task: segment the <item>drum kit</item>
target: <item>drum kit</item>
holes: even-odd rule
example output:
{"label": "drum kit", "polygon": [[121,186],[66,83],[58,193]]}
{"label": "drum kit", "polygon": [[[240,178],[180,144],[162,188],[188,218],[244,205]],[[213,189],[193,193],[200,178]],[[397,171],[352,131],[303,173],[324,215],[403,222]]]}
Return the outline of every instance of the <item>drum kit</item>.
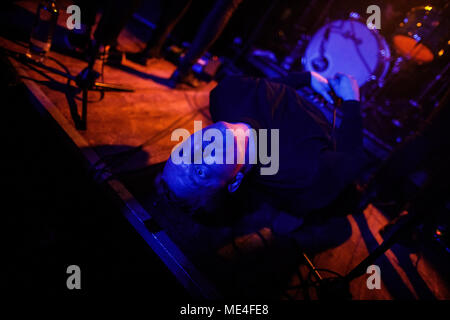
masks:
{"label": "drum kit", "polygon": [[[361,96],[366,128],[371,128],[373,132],[385,142],[392,146],[403,141],[405,137],[415,132],[426,115],[425,109],[437,103],[439,92],[442,94],[448,86],[449,70],[448,51],[450,47],[450,23],[447,8],[441,9],[430,6],[422,6],[411,9],[387,41],[383,35],[375,29],[369,27],[355,12],[345,19],[335,20],[325,24],[311,37],[302,57],[303,68],[308,71],[314,71],[327,78],[332,78],[337,73],[344,73],[354,76],[361,89]],[[386,124],[391,127],[386,129]]]}

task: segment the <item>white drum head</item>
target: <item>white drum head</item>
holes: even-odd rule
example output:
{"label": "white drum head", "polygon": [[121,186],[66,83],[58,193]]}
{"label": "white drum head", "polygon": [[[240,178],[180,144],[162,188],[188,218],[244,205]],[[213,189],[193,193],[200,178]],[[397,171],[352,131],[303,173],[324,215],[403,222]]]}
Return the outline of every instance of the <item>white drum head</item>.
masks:
{"label": "white drum head", "polygon": [[343,73],[351,75],[355,78],[360,86],[364,84],[369,80],[382,79],[388,70],[389,64],[390,52],[386,43],[383,38],[370,29],[364,24],[356,20],[338,20],[329,23],[317,31],[311,40],[302,59],[304,66],[307,71],[314,71],[327,78],[333,78],[336,73]]}

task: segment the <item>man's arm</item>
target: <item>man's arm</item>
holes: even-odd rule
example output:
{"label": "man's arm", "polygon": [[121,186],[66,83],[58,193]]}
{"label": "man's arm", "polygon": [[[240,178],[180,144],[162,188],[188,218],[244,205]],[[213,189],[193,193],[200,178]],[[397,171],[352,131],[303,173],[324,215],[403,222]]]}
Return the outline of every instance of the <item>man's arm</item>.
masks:
{"label": "man's arm", "polygon": [[329,93],[332,87],[338,97],[344,101],[341,107],[343,113],[343,117],[340,128],[336,131],[336,151],[341,152],[362,152],[362,120],[360,112],[360,101],[359,88],[355,80],[350,76],[342,74],[337,74],[334,79],[326,79],[314,72],[293,72],[284,77],[273,79],[271,81],[287,85],[297,89],[298,88],[309,85],[331,103],[333,102]]}
{"label": "man's arm", "polygon": [[363,133],[362,118],[360,112],[360,98],[358,85],[355,79],[347,75],[341,74],[337,74],[335,78],[329,80],[329,84],[333,89],[338,97],[339,97],[344,101],[341,107],[343,115],[340,127],[336,130],[336,151],[343,152],[353,153],[362,151]]}
{"label": "man's arm", "polygon": [[366,158],[363,148],[363,135],[362,118],[360,113],[359,90],[358,86],[355,80],[349,76],[339,74],[333,79],[329,79],[330,85],[338,96],[344,101],[341,107],[343,114],[343,118],[340,126],[336,133],[336,151],[329,150],[323,153],[320,160],[320,175],[315,186],[317,198],[316,202],[318,205],[329,202],[337,197],[342,190],[356,179],[360,173],[365,163]]}
{"label": "man's arm", "polygon": [[315,199],[312,202],[316,204],[315,210],[325,203],[331,203],[343,190],[357,179],[367,160],[363,149],[362,138],[362,122],[360,112],[360,105],[359,101],[353,100],[346,100],[342,105],[343,117],[340,128],[336,132],[336,151],[328,150],[322,153],[319,162],[320,172],[315,185],[313,186]]}
{"label": "man's arm", "polygon": [[360,102],[355,100],[347,100],[343,102],[341,107],[343,115],[340,127],[336,131],[336,152],[347,152],[351,153],[358,152],[362,151],[363,143],[363,131],[362,118],[360,112]]}
{"label": "man's arm", "polygon": [[315,72],[311,71],[312,72],[295,72],[291,73],[284,77],[274,79],[271,81],[284,84],[294,88],[294,89],[298,89],[305,86],[310,86],[314,91],[318,93],[330,103],[332,104],[334,103],[333,99],[331,95],[331,89],[328,80],[319,74]]}

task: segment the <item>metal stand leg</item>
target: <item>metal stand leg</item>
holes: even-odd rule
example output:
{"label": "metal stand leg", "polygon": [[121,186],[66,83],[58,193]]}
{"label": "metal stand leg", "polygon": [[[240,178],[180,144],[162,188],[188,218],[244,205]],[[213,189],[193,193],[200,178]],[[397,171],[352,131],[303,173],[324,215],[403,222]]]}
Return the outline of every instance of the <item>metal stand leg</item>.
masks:
{"label": "metal stand leg", "polygon": [[410,213],[406,217],[402,224],[385,240],[381,244],[353,269],[343,278],[348,282],[362,275],[366,272],[368,266],[372,265],[375,261],[395,244],[405,233],[409,231],[412,226],[416,223],[418,219],[418,215]]}
{"label": "metal stand leg", "polygon": [[86,130],[87,128],[87,113],[88,95],[88,90],[87,88],[83,88],[82,93],[82,103],[81,122],[78,128],[80,130]]}

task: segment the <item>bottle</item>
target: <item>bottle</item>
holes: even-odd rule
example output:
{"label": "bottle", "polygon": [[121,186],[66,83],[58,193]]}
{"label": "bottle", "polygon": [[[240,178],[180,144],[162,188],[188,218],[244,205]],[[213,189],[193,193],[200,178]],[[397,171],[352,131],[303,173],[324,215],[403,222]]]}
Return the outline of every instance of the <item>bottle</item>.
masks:
{"label": "bottle", "polygon": [[40,62],[44,61],[46,55],[50,49],[54,32],[56,27],[59,13],[54,0],[42,0],[38,6],[29,41],[29,48],[27,54],[28,57]]}

